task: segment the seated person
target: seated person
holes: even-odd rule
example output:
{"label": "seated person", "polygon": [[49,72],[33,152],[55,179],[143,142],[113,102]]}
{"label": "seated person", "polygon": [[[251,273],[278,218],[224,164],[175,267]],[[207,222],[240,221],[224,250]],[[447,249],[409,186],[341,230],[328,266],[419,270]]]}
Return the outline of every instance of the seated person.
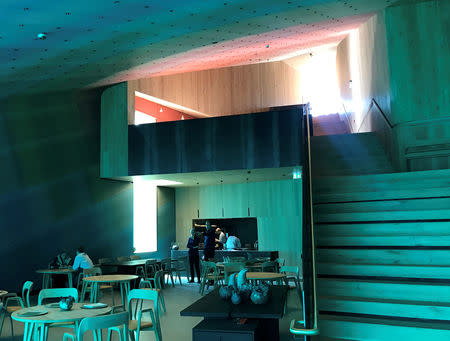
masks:
{"label": "seated person", "polygon": [[81,271],[84,269],[88,269],[93,267],[94,266],[92,261],[89,256],[85,253],[84,247],[79,247],[77,250],[77,254],[74,260],[73,269],[73,270],[77,270]]}
{"label": "seated person", "polygon": [[239,238],[235,236],[229,236],[225,244],[225,247],[223,247],[227,250],[233,250],[239,249],[241,248],[241,244]]}

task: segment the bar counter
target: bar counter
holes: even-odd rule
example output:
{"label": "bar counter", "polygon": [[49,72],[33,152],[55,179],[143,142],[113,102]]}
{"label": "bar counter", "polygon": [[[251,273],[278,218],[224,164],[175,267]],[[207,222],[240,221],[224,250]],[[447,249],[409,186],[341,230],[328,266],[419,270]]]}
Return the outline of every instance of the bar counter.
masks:
{"label": "bar counter", "polygon": [[[278,256],[278,251],[270,251],[248,250],[215,250],[215,254],[214,258],[219,261],[223,261],[223,257],[244,257],[248,259],[263,257],[270,257],[270,260],[275,260]],[[188,249],[184,250],[171,250],[171,255],[172,259],[176,259],[184,257],[188,257]],[[199,250],[200,258],[203,256],[203,250],[201,249]]]}

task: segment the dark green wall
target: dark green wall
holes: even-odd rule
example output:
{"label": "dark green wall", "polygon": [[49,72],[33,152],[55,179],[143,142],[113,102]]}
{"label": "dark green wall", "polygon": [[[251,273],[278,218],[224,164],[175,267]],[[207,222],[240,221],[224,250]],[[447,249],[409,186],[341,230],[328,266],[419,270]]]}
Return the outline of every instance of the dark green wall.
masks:
{"label": "dark green wall", "polygon": [[100,257],[128,255],[132,252],[132,184],[99,179],[100,103],[100,90],[81,93],[58,93],[35,96],[19,96],[0,101],[0,221],[1,244],[0,253],[0,288],[10,290],[17,290],[25,280],[31,280],[40,285],[41,278],[35,273],[36,269],[44,268],[57,253],[64,249],[73,255],[77,246],[84,245],[94,262]]}

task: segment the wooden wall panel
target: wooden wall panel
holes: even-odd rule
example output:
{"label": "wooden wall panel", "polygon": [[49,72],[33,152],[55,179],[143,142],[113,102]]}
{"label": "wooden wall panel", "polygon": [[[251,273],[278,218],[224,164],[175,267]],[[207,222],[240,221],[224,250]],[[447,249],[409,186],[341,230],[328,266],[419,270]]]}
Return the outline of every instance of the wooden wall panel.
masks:
{"label": "wooden wall panel", "polygon": [[[302,191],[301,180],[283,180],[262,182],[193,187],[176,189],[176,239],[182,249],[184,249],[189,235],[189,229],[192,224],[192,219],[197,218],[197,208],[193,207],[197,204],[200,212],[200,218],[244,218],[248,216],[250,210],[250,217],[257,217],[259,249],[268,251],[273,250],[278,250],[281,257],[285,258],[287,264],[294,265],[300,264],[301,247],[302,217],[301,195]],[[222,217],[222,206],[224,214]]]}
{"label": "wooden wall panel", "polygon": [[128,127],[127,123],[128,95],[127,83],[121,83],[105,89],[101,97],[101,122],[100,151],[100,177],[106,177],[124,176],[128,175]]}
{"label": "wooden wall panel", "polygon": [[283,62],[273,62],[216,69],[143,79],[128,82],[131,89],[156,97],[214,116],[219,116],[263,111],[274,106],[300,104],[301,95],[299,93],[300,79],[298,71]]}
{"label": "wooden wall panel", "polygon": [[392,109],[395,122],[404,122],[444,117],[450,115],[450,46],[448,42],[449,36],[449,24],[450,2],[446,0],[434,0],[430,1],[415,2],[387,8],[386,13],[387,42],[389,53],[390,75],[392,94]]}

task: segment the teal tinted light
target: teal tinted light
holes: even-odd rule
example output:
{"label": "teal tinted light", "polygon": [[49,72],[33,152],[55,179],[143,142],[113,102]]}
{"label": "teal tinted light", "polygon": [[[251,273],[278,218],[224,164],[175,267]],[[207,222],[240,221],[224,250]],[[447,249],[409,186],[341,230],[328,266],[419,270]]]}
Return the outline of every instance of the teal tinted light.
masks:
{"label": "teal tinted light", "polygon": [[302,177],[302,172],[300,168],[298,167],[294,168],[294,169],[292,173],[292,178],[295,179],[301,179]]}

